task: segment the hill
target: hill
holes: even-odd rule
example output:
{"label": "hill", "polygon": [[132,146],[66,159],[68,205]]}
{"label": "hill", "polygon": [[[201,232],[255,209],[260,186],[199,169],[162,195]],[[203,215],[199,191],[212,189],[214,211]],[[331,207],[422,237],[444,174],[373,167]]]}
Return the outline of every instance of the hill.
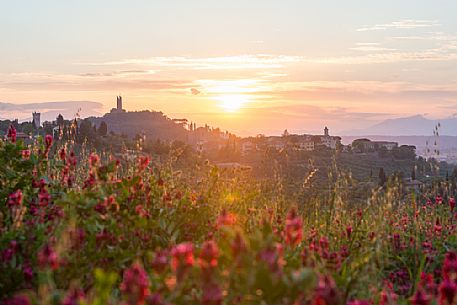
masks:
{"label": "hill", "polygon": [[343,132],[344,135],[351,135],[355,136],[368,135],[380,135],[405,136],[432,135],[434,130],[437,125],[440,125],[439,131],[443,135],[457,136],[457,118],[448,118],[437,120],[433,119],[429,119],[421,115],[417,115],[408,117],[391,119],[386,120],[367,128],[363,128],[355,130],[351,130]]}
{"label": "hill", "polygon": [[178,140],[185,141],[187,140],[188,132],[182,125],[177,123],[163,114],[162,112],[150,111],[141,111],[137,112],[113,112],[105,114],[103,117],[93,117],[87,118],[98,128],[102,122],[106,122],[109,134],[110,133],[122,134],[132,138],[139,134],[144,135],[150,140],[158,139],[167,140]]}

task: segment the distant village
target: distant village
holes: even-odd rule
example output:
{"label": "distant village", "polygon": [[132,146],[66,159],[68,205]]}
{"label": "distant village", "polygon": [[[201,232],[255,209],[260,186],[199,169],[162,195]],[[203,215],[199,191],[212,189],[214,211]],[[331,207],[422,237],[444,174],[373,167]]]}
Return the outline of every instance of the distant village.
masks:
{"label": "distant village", "polygon": [[75,133],[91,129],[98,135],[103,136],[117,134],[127,137],[153,141],[171,141],[178,140],[188,144],[198,153],[212,153],[225,149],[239,152],[241,156],[247,156],[251,154],[273,150],[280,151],[289,150],[309,152],[328,150],[346,153],[357,153],[362,154],[377,153],[382,156],[391,153],[399,154],[410,158],[415,156],[415,147],[408,145],[400,145],[396,142],[382,141],[372,141],[366,138],[357,139],[348,145],[343,145],[339,136],[330,135],[329,128],[325,127],[321,135],[303,134],[290,134],[286,129],[281,136],[270,136],[260,135],[253,137],[241,138],[227,131],[222,131],[218,128],[213,128],[207,125],[197,126],[195,122],[190,122],[186,119],[169,119],[160,112],[149,111],[133,112],[127,112],[123,107],[122,96],[116,96],[116,107],[102,117],[93,117],[85,119],[66,120],[60,115],[52,122],[46,121],[41,124],[39,112],[32,113],[32,122],[2,121],[0,128],[0,135],[5,134],[9,123],[19,127],[17,137],[26,141],[32,140],[34,136],[42,134],[52,134],[57,138],[65,130],[73,128]]}

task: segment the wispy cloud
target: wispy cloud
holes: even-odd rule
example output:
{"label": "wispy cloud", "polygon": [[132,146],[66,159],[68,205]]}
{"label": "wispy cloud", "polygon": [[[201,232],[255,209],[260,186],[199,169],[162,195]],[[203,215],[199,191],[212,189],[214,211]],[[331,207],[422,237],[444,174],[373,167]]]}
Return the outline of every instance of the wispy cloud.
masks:
{"label": "wispy cloud", "polygon": [[360,32],[367,31],[373,31],[393,29],[414,29],[419,28],[436,27],[442,25],[438,21],[434,20],[423,20],[407,19],[402,20],[390,22],[391,23],[378,24],[371,26],[365,26],[356,30]]}
{"label": "wispy cloud", "polygon": [[108,66],[131,65],[135,65],[157,67],[168,67],[199,70],[215,70],[238,69],[254,69],[277,68],[282,68],[286,64],[302,61],[303,57],[300,56],[286,55],[256,54],[254,55],[246,55],[202,58],[184,57],[153,57],[142,59],[128,59],[116,61],[83,63],[78,63],[78,65],[97,66]]}

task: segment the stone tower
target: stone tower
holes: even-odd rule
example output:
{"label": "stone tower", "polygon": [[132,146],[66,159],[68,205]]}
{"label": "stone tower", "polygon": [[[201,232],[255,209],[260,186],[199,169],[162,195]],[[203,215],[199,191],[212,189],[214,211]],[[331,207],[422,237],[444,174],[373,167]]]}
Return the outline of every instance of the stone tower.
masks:
{"label": "stone tower", "polygon": [[329,130],[326,126],[324,129],[324,136],[327,136],[328,138],[329,134]]}
{"label": "stone tower", "polygon": [[123,108],[122,107],[122,96],[117,96],[117,110],[118,112],[122,112]]}
{"label": "stone tower", "polygon": [[39,129],[41,124],[40,119],[40,113],[34,112],[32,113],[33,121],[32,119],[32,124],[35,129]]}

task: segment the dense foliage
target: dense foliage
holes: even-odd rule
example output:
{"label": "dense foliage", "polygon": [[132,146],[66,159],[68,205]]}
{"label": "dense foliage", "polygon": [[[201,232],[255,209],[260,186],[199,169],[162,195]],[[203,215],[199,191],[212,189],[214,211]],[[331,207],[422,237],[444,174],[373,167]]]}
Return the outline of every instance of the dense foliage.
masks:
{"label": "dense foliage", "polygon": [[279,181],[256,181],[246,172],[233,170],[223,171],[201,163],[185,171],[175,170],[173,157],[169,162],[156,163],[146,155],[119,157],[73,152],[71,143],[56,145],[51,137],[46,137],[28,147],[16,141],[15,130],[10,128],[7,141],[0,141],[0,299],[5,304],[380,304],[454,304],[457,291],[457,271],[455,202],[450,191],[454,188],[445,182],[417,196],[406,196],[393,184],[384,189],[374,190],[372,197],[363,206],[354,205],[344,199],[344,175],[331,180],[328,193],[300,204],[289,202]]}

